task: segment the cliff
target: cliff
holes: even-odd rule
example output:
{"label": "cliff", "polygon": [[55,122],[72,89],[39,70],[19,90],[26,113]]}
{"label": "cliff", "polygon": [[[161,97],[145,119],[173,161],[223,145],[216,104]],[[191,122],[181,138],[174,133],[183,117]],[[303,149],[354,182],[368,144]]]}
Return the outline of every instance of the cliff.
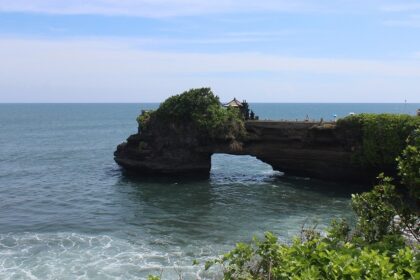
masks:
{"label": "cliff", "polygon": [[187,126],[176,126],[172,123],[172,129],[155,129],[145,133],[140,132],[129,137],[126,143],[119,145],[115,153],[115,161],[121,166],[138,174],[155,174],[178,175],[188,174],[204,176],[209,176],[211,165],[211,155],[215,153],[224,153],[236,155],[251,155],[271,165],[274,169],[293,175],[330,180],[336,180],[357,181],[375,178],[376,170],[357,167],[352,162],[352,156],[358,142],[357,138],[346,130],[337,128],[335,124],[330,123],[320,125],[316,123],[302,122],[245,121],[246,135],[239,141],[228,139],[201,139],[195,130]]}
{"label": "cliff", "polygon": [[181,127],[172,124],[170,129],[165,128],[148,130],[150,132],[140,132],[129,137],[126,142],[118,146],[114,154],[116,162],[127,170],[142,174],[164,174],[168,175],[187,174],[204,176],[208,176],[211,166],[211,147],[204,144],[195,130],[187,126]]}
{"label": "cliff", "polygon": [[118,146],[115,154],[115,161],[124,168],[138,174],[195,175],[208,177],[211,167],[211,155],[215,153],[224,153],[236,155],[252,155],[271,165],[274,169],[293,175],[331,180],[358,181],[373,181],[381,171],[392,176],[397,174],[396,159],[407,145],[406,138],[420,127],[420,118],[416,116],[384,114],[361,114],[340,119],[337,123],[328,123],[261,121],[244,121],[245,116],[236,108],[222,108],[220,101],[209,88],[200,88],[187,91],[169,98],[162,103],[156,111],[145,113],[138,117],[139,132],[129,137],[126,142]]}

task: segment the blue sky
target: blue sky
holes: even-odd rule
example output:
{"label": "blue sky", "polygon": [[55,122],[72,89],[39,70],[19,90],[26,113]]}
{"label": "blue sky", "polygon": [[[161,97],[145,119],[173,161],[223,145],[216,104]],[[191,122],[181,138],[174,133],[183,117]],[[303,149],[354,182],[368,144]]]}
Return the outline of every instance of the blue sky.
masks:
{"label": "blue sky", "polygon": [[420,1],[406,0],[393,1],[309,0],[286,1],[278,0],[241,1],[165,0],[0,0],[0,102],[152,102],[161,101],[171,95],[193,87],[209,86],[225,101],[234,96],[253,102],[405,102],[420,102]]}

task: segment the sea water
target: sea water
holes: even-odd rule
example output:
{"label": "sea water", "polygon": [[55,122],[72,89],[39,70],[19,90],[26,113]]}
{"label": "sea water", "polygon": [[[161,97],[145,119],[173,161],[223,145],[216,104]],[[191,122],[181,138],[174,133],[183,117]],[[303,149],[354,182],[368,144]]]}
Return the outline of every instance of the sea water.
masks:
{"label": "sea water", "polygon": [[[254,235],[261,236],[266,231],[272,231],[284,242],[288,242],[305,226],[317,225],[321,230],[335,217],[351,218],[350,193],[369,187],[326,182],[304,178],[285,176],[268,165],[250,156],[213,155],[210,180],[154,178],[127,178],[113,160],[113,153],[117,145],[137,130],[136,117],[142,109],[154,109],[158,104],[0,104],[0,279],[145,279],[149,274],[162,275],[164,279],[178,279],[180,274],[185,279],[212,279],[220,276],[220,271],[203,272],[202,266],[193,266],[194,259],[202,263],[233,248],[236,242],[249,242]],[[420,104],[251,104],[251,108],[262,119],[305,119],[332,119],[334,115],[344,116],[351,112],[385,112],[414,114]]]}

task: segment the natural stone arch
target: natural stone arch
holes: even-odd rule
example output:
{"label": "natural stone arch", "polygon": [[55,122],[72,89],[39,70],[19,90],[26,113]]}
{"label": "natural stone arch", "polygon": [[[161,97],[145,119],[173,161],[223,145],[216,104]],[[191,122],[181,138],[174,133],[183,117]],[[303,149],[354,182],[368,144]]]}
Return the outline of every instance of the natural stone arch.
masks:
{"label": "natural stone arch", "polygon": [[[223,153],[235,155],[251,155],[272,166],[274,170],[281,171],[293,175],[332,180],[342,180],[351,181],[360,180],[367,177],[371,178],[372,174],[366,170],[351,165],[352,150],[347,144],[348,138],[332,124],[326,126],[308,122],[247,121],[245,125],[248,136],[240,143],[239,147],[233,149],[231,141],[208,141],[205,145],[197,146],[185,144],[189,141],[174,139],[168,136],[144,135],[140,133],[130,136],[124,144],[120,145],[115,153],[115,161],[125,168],[139,174],[193,175],[208,177],[211,169],[211,155],[217,153]],[[188,134],[175,137],[188,137]]]}

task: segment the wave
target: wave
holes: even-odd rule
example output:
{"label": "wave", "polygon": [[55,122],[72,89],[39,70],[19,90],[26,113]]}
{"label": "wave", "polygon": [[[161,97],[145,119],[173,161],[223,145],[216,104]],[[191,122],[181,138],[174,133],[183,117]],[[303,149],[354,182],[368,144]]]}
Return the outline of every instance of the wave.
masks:
{"label": "wave", "polygon": [[114,279],[118,278],[125,279],[145,279],[149,274],[158,275],[162,273],[163,279],[178,279],[180,272],[184,279],[204,279],[208,277],[215,278],[215,273],[207,275],[197,267],[192,265],[193,259],[179,249],[166,252],[153,249],[143,242],[134,242],[107,235],[88,235],[73,233],[33,233],[13,234],[0,234],[0,279]]}

